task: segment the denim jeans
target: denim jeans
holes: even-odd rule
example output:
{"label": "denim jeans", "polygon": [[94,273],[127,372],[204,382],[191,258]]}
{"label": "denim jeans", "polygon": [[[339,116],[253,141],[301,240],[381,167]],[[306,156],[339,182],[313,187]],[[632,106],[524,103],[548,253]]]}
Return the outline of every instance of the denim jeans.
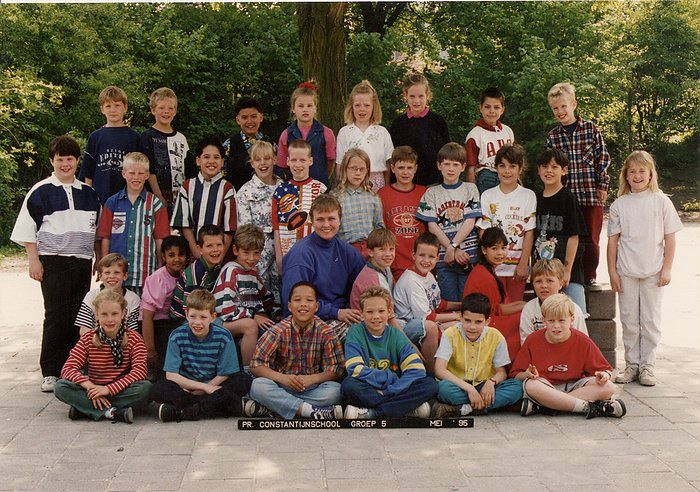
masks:
{"label": "denim jeans", "polygon": [[480,196],[487,190],[495,187],[499,185],[500,181],[496,172],[489,169],[484,169],[477,173],[476,178],[476,183]]}
{"label": "denim jeans", "polygon": [[343,398],[348,404],[360,407],[375,409],[379,415],[393,418],[402,417],[435,396],[437,392],[437,384],[434,378],[427,376],[413,382],[403,393],[388,396],[382,395],[374,388],[364,381],[354,377],[346,377],[342,384],[342,392]]}
{"label": "denim jeans", "polygon": [[[495,386],[494,397],[494,403],[485,409],[487,411],[513,404],[522,399],[523,395],[523,383],[513,378],[502,381]],[[470,402],[468,395],[465,391],[450,381],[443,380],[438,383],[438,400],[442,402],[454,405],[461,405]],[[485,383],[482,383],[475,387],[479,392]]]}
{"label": "denim jeans", "polygon": [[568,286],[562,289],[561,292],[569,296],[573,302],[579,306],[584,314],[584,316],[587,312],[586,307],[586,303],[585,290],[582,284],[575,283],[570,282]]}
{"label": "denim jeans", "polygon": [[441,262],[437,264],[438,278],[438,284],[440,288],[441,298],[450,301],[461,302],[465,284],[469,274],[469,267],[466,268],[462,265],[456,262],[449,264]]}
{"label": "denim jeans", "polygon": [[339,404],[341,399],[340,383],[333,381],[326,381],[320,384],[309,387],[306,391],[298,392],[282,386],[268,378],[260,377],[254,379],[250,391],[250,397],[286,419],[292,419],[301,405],[306,402],[314,406],[326,406]]}

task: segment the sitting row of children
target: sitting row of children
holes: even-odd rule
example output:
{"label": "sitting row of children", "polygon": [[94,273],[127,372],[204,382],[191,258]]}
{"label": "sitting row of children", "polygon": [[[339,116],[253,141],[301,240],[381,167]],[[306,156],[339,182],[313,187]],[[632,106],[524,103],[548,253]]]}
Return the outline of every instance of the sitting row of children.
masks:
{"label": "sitting row of children", "polygon": [[[216,323],[215,297],[203,288],[187,296],[187,322],[170,334],[164,368],[166,376],[152,385],[146,379],[146,347],[138,332],[126,330],[126,301],[117,290],[106,288],[93,299],[98,327],[83,334],[69,356],[55,389],[56,397],[68,404],[70,419],[86,418],[133,422],[133,409],[145,406],[152,399],[160,404],[157,416],[164,422],[227,416],[338,419],[465,416],[475,411],[480,414],[520,402],[521,415],[562,411],[584,413],[588,419],[599,416],[622,417],[626,412],[624,402],[612,398],[616,389],[611,380],[611,368],[593,342],[573,328],[573,303],[563,294],[553,294],[541,304],[545,328],[530,335],[507,375],[506,368],[510,363],[503,335],[487,325],[491,308],[488,299],[480,294],[467,295],[460,305],[460,320],[445,331],[436,356],[436,374],[440,383],[427,374],[420,356],[404,333],[388,324],[393,309],[390,293],[381,287],[370,287],[361,294],[360,301],[364,321],[351,326],[343,350],[333,330],[315,315],[318,307],[315,286],[302,281],[293,287],[288,304],[290,316],[267,330],[257,344],[251,368],[255,380],[241,370],[231,333]],[[438,397],[431,409],[429,402]]]}

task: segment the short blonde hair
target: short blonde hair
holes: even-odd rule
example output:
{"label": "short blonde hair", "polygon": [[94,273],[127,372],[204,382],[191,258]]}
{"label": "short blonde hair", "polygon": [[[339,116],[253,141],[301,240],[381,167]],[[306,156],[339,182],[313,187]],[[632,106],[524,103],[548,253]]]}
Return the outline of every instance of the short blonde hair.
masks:
{"label": "short blonde hair", "polygon": [[339,217],[342,221],[342,207],[338,199],[335,195],[324,193],[317,197],[312,204],[309,211],[309,215],[312,221],[315,213],[327,213],[337,211]]}
{"label": "short blonde hair", "polygon": [[265,236],[263,230],[258,226],[254,224],[244,224],[236,230],[234,238],[234,243],[236,247],[241,249],[262,251],[265,244]]}
{"label": "short blonde hair", "polygon": [[266,157],[275,157],[275,152],[274,147],[271,143],[266,141],[258,140],[251,146],[250,151],[250,155],[251,161],[259,157],[263,158]]}
{"label": "short blonde hair", "polygon": [[566,82],[561,82],[563,83],[558,83],[553,86],[550,89],[547,96],[549,101],[550,100],[560,97],[566,97],[573,101],[576,101],[575,91],[575,87],[571,84]]}
{"label": "short blonde hair", "polygon": [[142,165],[146,171],[150,171],[150,163],[148,157],[144,154],[140,152],[130,152],[125,155],[123,159],[122,169],[126,169],[127,165]]}
{"label": "short blonde hair", "polygon": [[118,253],[109,253],[101,258],[97,265],[96,270],[100,273],[106,268],[110,267],[114,265],[119,265],[125,273],[128,272],[128,262],[125,257]]}
{"label": "short blonde hair", "polygon": [[658,183],[658,174],[656,168],[655,160],[651,154],[643,150],[638,150],[632,152],[625,160],[620,172],[619,183],[618,196],[622,196],[631,192],[630,186],[626,176],[629,169],[632,165],[637,165],[645,167],[650,171],[650,178],[649,189],[653,192],[659,192],[660,190]]}
{"label": "short blonde hair", "polygon": [[174,91],[167,87],[162,87],[157,89],[152,92],[149,98],[149,105],[151,109],[155,108],[160,101],[167,98],[175,99],[175,106],[177,109],[177,97]]}
{"label": "short blonde hair", "polygon": [[360,300],[359,300],[361,309],[364,309],[365,303],[367,299],[376,297],[384,299],[387,304],[387,307],[390,311],[392,308],[393,301],[389,292],[385,289],[381,287],[377,286],[371,286],[363,290],[360,296]]}
{"label": "short blonde hair", "polygon": [[382,119],[382,112],[377,92],[368,80],[362,80],[361,82],[354,86],[350,94],[344,110],[344,120],[346,124],[350,124],[355,121],[353,109],[354,97],[359,94],[368,94],[372,96],[373,109],[370,118],[370,124],[380,123]]}
{"label": "short blonde hair", "polygon": [[542,302],[541,309],[543,317],[556,319],[564,317],[573,317],[575,312],[574,302],[565,294],[558,293],[552,295]]}
{"label": "short blonde hair", "polygon": [[556,277],[562,282],[565,276],[566,271],[564,266],[560,260],[555,258],[550,260],[542,259],[538,260],[532,267],[531,274],[531,280],[534,281],[534,279],[541,276],[550,275]]}
{"label": "short blonde hair", "polygon": [[124,103],[125,106],[128,105],[128,98],[126,92],[122,89],[116,86],[107,86],[100,92],[98,100],[101,107],[106,101],[120,102]]}
{"label": "short blonde hair", "polygon": [[215,313],[216,299],[212,293],[203,288],[198,288],[189,294],[186,299],[186,308],[196,310],[207,311],[211,313]]}

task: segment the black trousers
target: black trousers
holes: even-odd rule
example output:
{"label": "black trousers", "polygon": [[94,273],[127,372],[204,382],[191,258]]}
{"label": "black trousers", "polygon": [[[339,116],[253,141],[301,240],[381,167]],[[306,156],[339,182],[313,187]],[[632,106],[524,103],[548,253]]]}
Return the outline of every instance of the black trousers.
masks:
{"label": "black trousers", "polygon": [[206,418],[218,416],[241,416],[240,398],[249,392],[252,380],[249,375],[241,371],[230,376],[222,384],[220,389],[209,395],[195,395],[184,390],[175,382],[162,378],[154,383],[151,390],[151,399],[158,403],[169,403],[180,409],[186,408],[195,404],[199,405],[199,417]]}
{"label": "black trousers", "polygon": [[72,257],[65,257],[53,255],[41,255],[40,260],[43,266],[43,280],[41,284],[45,313],[41,348],[40,363],[43,376],[59,376],[70,351],[76,343],[79,337],[79,330],[75,325],[75,320],[82,301],[89,289],[91,280],[92,264],[91,260]]}

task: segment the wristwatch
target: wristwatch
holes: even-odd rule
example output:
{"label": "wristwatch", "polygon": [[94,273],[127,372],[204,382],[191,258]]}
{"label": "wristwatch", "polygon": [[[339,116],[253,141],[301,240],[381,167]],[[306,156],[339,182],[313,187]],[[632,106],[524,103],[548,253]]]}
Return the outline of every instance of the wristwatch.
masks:
{"label": "wristwatch", "polygon": [[450,242],[451,246],[455,249],[459,249],[459,243],[454,242]]}

